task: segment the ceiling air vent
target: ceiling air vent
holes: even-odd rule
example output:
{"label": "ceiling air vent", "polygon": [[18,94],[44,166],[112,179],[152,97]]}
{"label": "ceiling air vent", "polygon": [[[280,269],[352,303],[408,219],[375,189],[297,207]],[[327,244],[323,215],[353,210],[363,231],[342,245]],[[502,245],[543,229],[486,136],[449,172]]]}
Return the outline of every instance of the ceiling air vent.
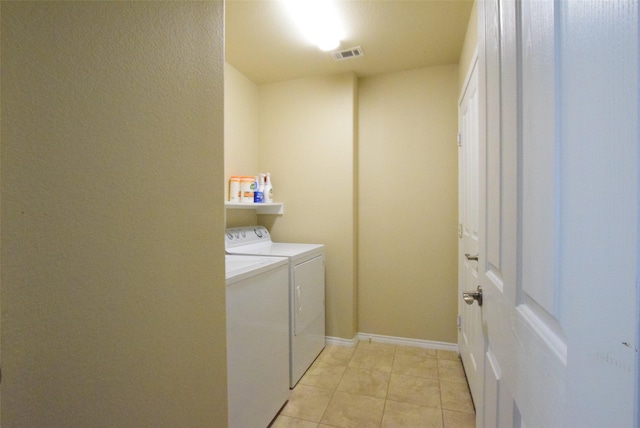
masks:
{"label": "ceiling air vent", "polygon": [[341,51],[332,53],[332,56],[335,61],[340,61],[359,57],[364,55],[362,49],[359,45],[358,47],[356,47]]}

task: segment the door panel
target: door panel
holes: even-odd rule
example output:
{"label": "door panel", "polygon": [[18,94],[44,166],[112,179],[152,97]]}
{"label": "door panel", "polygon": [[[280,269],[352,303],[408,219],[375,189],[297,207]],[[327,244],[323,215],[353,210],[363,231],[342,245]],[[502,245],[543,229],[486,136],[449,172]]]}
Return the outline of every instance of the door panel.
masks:
{"label": "door panel", "polygon": [[[553,82],[553,50],[547,52],[550,42],[545,38],[554,37],[553,26],[540,28],[532,26],[549,23],[549,15],[543,20],[531,10],[550,6],[553,15],[553,3],[507,1],[484,1],[483,14],[487,39],[499,38],[499,47],[492,42],[485,44],[486,78],[485,104],[486,108],[486,151],[481,162],[481,219],[480,242],[486,246],[486,258],[480,261],[479,279],[485,293],[484,321],[488,337],[485,376],[487,380],[483,426],[511,426],[515,423],[524,426],[563,426],[564,397],[562,391],[566,371],[562,358],[558,358],[558,350],[566,349],[558,323],[551,314],[555,308],[553,275],[555,239],[555,178],[553,116],[554,99],[552,83],[550,96],[546,86],[550,78]],[[550,31],[540,42],[539,31]],[[546,75],[551,60],[551,77]],[[547,204],[544,198],[552,198]]]}
{"label": "door panel", "polygon": [[479,205],[479,183],[478,104],[477,61],[473,60],[464,91],[459,104],[460,147],[459,152],[459,225],[461,232],[459,246],[459,298],[458,302],[460,321],[458,341],[460,354],[476,409],[482,407],[482,385],[484,342],[482,327],[481,309],[478,304],[468,305],[462,299],[462,293],[475,290],[478,284],[478,260],[473,258],[478,255]]}
{"label": "door panel", "polygon": [[478,426],[491,427],[637,426],[638,420],[638,326],[633,314],[638,314],[638,75],[638,2],[576,2],[489,0],[478,2],[481,139],[480,176],[479,280],[484,292],[483,318],[486,341],[483,418]]}
{"label": "door panel", "polygon": [[512,87],[506,85],[514,80],[504,62],[510,52],[502,46],[505,27],[503,16],[505,6],[497,0],[478,2],[479,23],[480,117],[480,178],[479,283],[483,289],[483,328],[486,335],[484,375],[484,406],[481,417],[477,418],[477,427],[493,427],[512,426],[514,400],[510,374],[514,363],[512,344],[512,319],[515,305],[516,263],[516,232],[514,215],[517,211],[516,188],[516,151],[513,147],[515,133],[510,120],[515,118],[514,105],[506,105]]}
{"label": "door panel", "polygon": [[[487,152],[495,153],[499,150],[500,142],[500,96],[501,92],[500,79],[501,75],[500,64],[500,39],[499,2],[495,0],[486,0],[482,6],[486,9],[487,25],[483,29],[484,43],[487,49],[483,49],[480,58],[483,62],[480,72],[484,86],[480,92],[485,94],[480,102],[484,102],[484,111],[485,119],[481,121],[481,125],[484,130],[481,134],[481,161],[485,163],[483,167],[481,202],[485,204],[484,208],[486,215],[481,217],[487,221],[483,225],[486,229],[486,235],[492,237],[500,237],[500,197],[498,193],[500,189],[500,157],[494,156],[487,156]],[[489,263],[499,271],[501,265],[499,240],[484,241],[484,249],[485,263]]]}
{"label": "door panel", "polygon": [[562,322],[568,337],[567,409],[576,426],[638,427],[639,397],[638,373],[639,353],[640,288],[638,262],[639,127],[638,94],[639,13],[637,0],[616,1],[562,2],[563,54],[560,81],[563,90],[559,107],[562,140],[560,156],[562,205],[559,219],[562,242],[559,269]]}
{"label": "door panel", "polygon": [[525,1],[521,4],[519,34],[521,55],[522,129],[522,290],[548,313],[557,315],[555,302],[556,278],[554,261],[557,255],[556,244],[557,191],[556,164],[557,143],[555,121],[555,76],[557,63],[555,38],[558,34],[556,28],[555,3],[550,1]]}
{"label": "door panel", "polygon": [[521,273],[515,325],[515,337],[522,345],[516,361],[522,386],[516,385],[519,409],[524,423],[529,426],[557,426],[565,420],[566,397],[564,391],[566,376],[566,345],[563,327],[557,318],[560,314],[556,296],[557,288],[556,262],[559,239],[557,217],[558,204],[557,155],[558,135],[556,129],[556,101],[555,84],[559,61],[557,54],[560,33],[557,29],[558,16],[555,1],[526,1],[518,3],[515,20],[521,24],[515,29],[520,61],[518,65],[521,90],[521,98],[518,107],[522,113],[520,141],[521,153],[519,180],[522,184],[520,197],[522,234],[519,246],[522,256],[520,262]]}

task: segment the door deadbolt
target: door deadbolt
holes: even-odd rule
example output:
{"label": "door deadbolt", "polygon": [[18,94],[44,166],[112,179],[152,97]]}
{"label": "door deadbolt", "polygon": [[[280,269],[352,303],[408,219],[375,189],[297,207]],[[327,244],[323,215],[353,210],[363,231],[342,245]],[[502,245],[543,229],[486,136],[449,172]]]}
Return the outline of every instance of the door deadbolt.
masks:
{"label": "door deadbolt", "polygon": [[472,305],[474,301],[477,301],[479,306],[482,306],[483,300],[482,289],[483,288],[479,285],[476,292],[463,292],[463,299],[468,305]]}

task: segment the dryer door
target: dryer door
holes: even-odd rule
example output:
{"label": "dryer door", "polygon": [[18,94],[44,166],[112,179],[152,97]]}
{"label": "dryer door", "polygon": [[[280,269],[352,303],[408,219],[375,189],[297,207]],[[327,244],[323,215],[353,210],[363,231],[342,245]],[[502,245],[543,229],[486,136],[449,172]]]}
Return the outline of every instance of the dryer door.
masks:
{"label": "dryer door", "polygon": [[324,280],[324,256],[319,256],[294,266],[294,334],[297,336],[306,332],[304,331],[312,328],[316,330],[310,333],[322,336],[324,338],[325,287]]}
{"label": "dryer door", "polygon": [[291,289],[291,301],[293,305],[291,309],[291,319],[292,327],[290,332],[291,348],[290,385],[293,388],[325,346],[325,312],[324,256],[322,255],[294,266],[291,280],[293,285]]}

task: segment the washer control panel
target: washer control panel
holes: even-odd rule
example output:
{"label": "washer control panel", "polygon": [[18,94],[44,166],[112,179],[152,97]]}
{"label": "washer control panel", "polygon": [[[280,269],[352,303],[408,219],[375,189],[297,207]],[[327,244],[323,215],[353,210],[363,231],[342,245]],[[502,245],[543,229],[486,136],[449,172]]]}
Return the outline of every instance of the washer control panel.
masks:
{"label": "washer control panel", "polygon": [[249,226],[251,227],[229,228],[226,229],[225,238],[225,248],[231,248],[239,246],[250,245],[260,243],[270,243],[271,239],[268,230],[263,226]]}

